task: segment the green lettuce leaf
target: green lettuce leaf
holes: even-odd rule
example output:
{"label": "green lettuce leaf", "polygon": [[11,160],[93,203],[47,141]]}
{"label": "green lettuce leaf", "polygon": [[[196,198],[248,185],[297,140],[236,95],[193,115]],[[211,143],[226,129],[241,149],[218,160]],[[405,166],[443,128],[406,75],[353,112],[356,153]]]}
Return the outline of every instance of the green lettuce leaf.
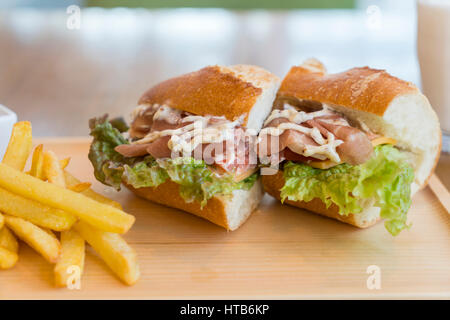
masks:
{"label": "green lettuce leaf", "polygon": [[180,194],[186,202],[199,201],[202,206],[206,205],[207,201],[216,194],[225,195],[231,194],[234,190],[241,189],[249,190],[258,178],[258,174],[254,174],[240,182],[234,182],[232,175],[217,175],[206,165],[204,161],[186,157],[184,158],[157,160],[160,167],[165,169],[170,179],[180,185]]}
{"label": "green lettuce leaf", "polygon": [[205,162],[191,158],[163,159],[156,160],[150,156],[143,157],[125,158],[114,150],[115,146],[129,143],[114,126],[104,117],[90,120],[91,134],[94,138],[89,154],[89,158],[93,165],[95,177],[101,182],[119,190],[122,181],[136,188],[155,187],[169,179],[180,185],[180,194],[186,202],[199,201],[203,207],[208,200],[216,195],[230,195],[234,190],[243,189],[249,190],[254,184],[258,177],[258,172],[240,182],[235,182],[232,175],[217,175]]}
{"label": "green lettuce leaf", "polygon": [[373,205],[381,208],[380,216],[385,219],[385,227],[392,235],[396,235],[402,230],[410,226],[406,223],[407,213],[411,204],[410,188],[414,178],[414,172],[403,153],[390,145],[375,146],[373,158],[361,165],[355,166],[343,164],[325,170],[313,168],[305,164],[299,163],[287,162],[284,167],[285,184],[281,191],[282,202],[286,199],[297,201],[310,201],[315,198],[321,199],[328,207],[333,203],[339,207],[339,214],[344,215],[361,213],[365,206]]}
{"label": "green lettuce leaf", "polygon": [[114,127],[111,123],[107,121],[107,115],[100,118],[90,119],[89,124],[91,131],[90,135],[93,136],[93,141],[91,145],[88,157],[94,168],[94,174],[97,180],[107,185],[120,189],[121,179],[124,169],[121,164],[126,162],[125,158],[114,150],[116,146],[129,143],[122,135],[119,130]]}
{"label": "green lettuce leaf", "polygon": [[125,182],[135,188],[150,187],[155,187],[163,183],[169,177],[166,171],[158,165],[154,159],[150,156],[146,156],[142,161],[138,162],[131,166],[126,164],[124,166],[125,170],[123,178]]}

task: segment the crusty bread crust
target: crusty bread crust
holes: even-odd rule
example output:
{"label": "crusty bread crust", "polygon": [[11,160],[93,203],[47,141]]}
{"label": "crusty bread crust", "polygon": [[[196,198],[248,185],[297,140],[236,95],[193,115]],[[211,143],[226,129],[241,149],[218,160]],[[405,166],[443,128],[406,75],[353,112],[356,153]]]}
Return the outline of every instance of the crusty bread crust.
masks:
{"label": "crusty bread crust", "polygon": [[238,66],[232,67],[208,66],[198,71],[189,73],[181,76],[169,79],[149,89],[139,100],[139,104],[162,104],[198,115],[203,115],[224,116],[229,120],[234,121],[242,115],[246,114],[244,125],[246,124],[248,115],[258,98],[263,92],[265,85],[274,81],[278,81],[277,77],[261,68],[252,66]]}
{"label": "crusty bread crust", "polygon": [[[347,71],[335,74],[327,74],[325,68],[322,63],[314,59],[309,59],[299,66],[293,66],[284,79],[278,92],[275,106],[280,107],[285,101],[294,105],[300,104],[306,107],[317,108],[323,103],[327,104],[341,112],[352,114],[355,118],[355,112],[362,111],[361,116],[367,117],[364,112],[375,116],[382,117],[384,121],[390,121],[390,126],[395,126],[392,121],[392,114],[399,114],[394,107],[394,102],[402,98],[412,99],[413,103],[424,105],[422,114],[426,116],[428,122],[433,122],[435,135],[427,140],[430,151],[424,151],[433,158],[433,163],[427,170],[427,177],[421,177],[413,187],[414,192],[426,186],[438,162],[442,141],[440,129],[437,117],[434,113],[427,99],[413,84],[389,75],[386,71],[373,69],[367,67],[351,69]],[[415,108],[404,103],[401,108],[407,108],[401,112],[406,114]],[[395,137],[406,150],[405,145],[410,145],[409,141],[401,141]],[[413,135],[403,130],[399,130],[398,135]],[[419,150],[415,143],[415,154]],[[418,166],[416,173],[422,168]],[[402,117],[396,121],[403,121]],[[438,137],[439,141],[433,140]],[[369,124],[366,119],[365,124]]]}
{"label": "crusty bread crust", "polygon": [[[327,209],[326,206],[321,200],[316,198],[309,202],[284,200],[284,203],[300,208],[302,208],[317,214],[341,221],[342,222],[361,228],[367,228],[377,223],[380,219],[379,215],[372,215],[360,216],[365,213],[355,214],[350,214],[346,216],[340,215],[338,212],[338,207],[333,204]],[[265,191],[277,199],[281,201],[280,190],[285,184],[284,176],[282,171],[278,171],[275,175],[263,175],[262,180]]]}
{"label": "crusty bread crust", "polygon": [[[228,230],[232,231],[236,229],[245,222],[252,212],[258,205],[261,200],[263,194],[261,182],[257,181],[251,190],[247,194],[248,199],[245,202],[245,206],[237,208],[230,205],[232,201],[232,196],[227,197],[223,196],[216,196],[208,200],[207,204],[202,209],[199,202],[195,201],[188,203],[179,195],[179,185],[172,181],[168,180],[157,187],[140,188],[136,189],[129,185],[125,184],[127,188],[137,195],[145,199],[170,207],[185,211],[210,221]],[[233,225],[229,224],[233,214],[238,215],[237,224],[235,220]],[[237,209],[240,212],[230,212]]]}
{"label": "crusty bread crust", "polygon": [[208,201],[207,205],[202,210],[198,202],[187,203],[179,194],[179,185],[169,180],[155,188],[150,187],[146,188],[140,188],[136,189],[131,186],[126,185],[130,190],[139,196],[157,203],[176,208],[199,216],[227,229],[229,229],[224,202],[221,198],[214,197]]}
{"label": "crusty bread crust", "polygon": [[373,69],[366,67],[358,68],[354,68],[344,72],[333,74],[325,74],[325,70],[320,62],[316,61],[313,64],[311,60],[307,65],[296,66],[292,67],[284,79],[278,92],[277,99],[294,100],[296,99],[316,101],[332,105],[337,105],[371,113],[382,116],[385,112],[394,98],[400,95],[418,91],[417,87],[410,83],[389,75],[386,71]]}

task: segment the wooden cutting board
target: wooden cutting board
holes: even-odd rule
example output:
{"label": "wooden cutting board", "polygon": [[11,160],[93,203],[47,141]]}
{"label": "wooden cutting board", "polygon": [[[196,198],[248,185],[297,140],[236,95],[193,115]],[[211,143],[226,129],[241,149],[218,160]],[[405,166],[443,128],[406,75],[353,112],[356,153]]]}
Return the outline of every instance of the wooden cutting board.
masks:
{"label": "wooden cutting board", "polygon": [[[61,157],[72,156],[72,161],[68,170],[84,181],[92,182],[95,190],[119,201],[126,211],[136,216],[137,221],[125,238],[138,252],[142,274],[140,281],[130,288],[119,282],[93,251],[89,247],[81,290],[57,289],[52,286],[52,266],[21,242],[20,259],[15,268],[0,272],[0,299],[145,299],[250,298],[263,299],[294,298],[450,298],[450,216],[428,187],[415,196],[409,217],[413,227],[393,238],[381,223],[369,229],[362,230],[291,207],[281,205],[266,194],[259,208],[241,228],[233,232],[229,232],[197,217],[139,199],[127,190],[117,193],[95,182],[87,156],[89,139],[78,139],[41,139],[47,149],[53,150]],[[372,265],[380,267],[381,289],[369,290],[367,286],[367,268]]]}

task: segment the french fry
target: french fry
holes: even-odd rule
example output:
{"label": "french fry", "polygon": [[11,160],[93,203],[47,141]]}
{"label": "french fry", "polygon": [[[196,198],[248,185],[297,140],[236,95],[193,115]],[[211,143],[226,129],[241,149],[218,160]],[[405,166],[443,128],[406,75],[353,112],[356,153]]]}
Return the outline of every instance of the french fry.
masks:
{"label": "french fry", "polygon": [[89,189],[91,187],[91,183],[90,183],[84,182],[86,183],[81,183],[71,186],[66,187],[68,188],[68,189],[78,193],[82,193]]}
{"label": "french fry", "polygon": [[69,270],[70,267],[74,266],[78,267],[81,273],[83,272],[85,256],[85,241],[76,231],[72,229],[72,230],[61,232],[61,255],[54,269],[55,281],[56,286],[60,287],[64,287],[68,285],[70,275]]}
{"label": "french fry", "polygon": [[[86,196],[101,203],[109,205],[121,210],[123,210],[121,204],[115,201],[105,197],[100,194],[99,194],[91,189],[88,189],[80,193]],[[68,172],[64,171],[65,175],[66,184],[68,188],[72,188],[71,187],[81,183],[82,182]]]}
{"label": "french fry", "polygon": [[9,216],[5,216],[5,220],[6,224],[14,233],[17,236],[44,257],[44,258],[51,263],[56,263],[60,254],[61,248],[59,241],[42,229],[27,221],[20,218]]}
{"label": "french fry", "polygon": [[16,123],[13,128],[11,137],[5,154],[2,162],[7,165],[20,171],[23,171],[27,161],[32,149],[32,132],[31,123],[27,121]]}
{"label": "french fry", "polygon": [[83,195],[47,182],[43,181],[14,169],[0,162],[0,187],[22,196],[65,211],[71,213],[90,224],[104,231],[119,233],[126,233],[131,227],[135,220],[134,216],[128,214],[114,207],[100,203]]}
{"label": "french fry", "polygon": [[69,157],[64,159],[63,159],[59,161],[60,165],[60,166],[63,170],[69,165],[71,158]]}
{"label": "french fry", "polygon": [[45,151],[44,154],[44,173],[49,182],[64,188],[66,187],[65,179],[63,170],[61,168],[60,163],[57,157],[54,152],[50,151]]}
{"label": "french fry", "polygon": [[3,247],[0,247],[0,269],[8,269],[12,267],[17,263],[18,259],[18,254],[7,249]]}
{"label": "french fry", "polygon": [[74,229],[87,241],[116,275],[124,282],[129,285],[133,284],[140,278],[140,272],[136,253],[119,234],[101,231],[80,220],[74,225]]}
{"label": "french fry", "polygon": [[58,240],[58,239],[54,232],[51,230],[47,228],[41,228],[42,230],[55,239]]}
{"label": "french fry", "polygon": [[1,230],[4,225],[4,218],[2,214],[0,212],[0,228]]}
{"label": "french fry", "polygon": [[29,174],[42,180],[45,180],[44,167],[43,144],[39,144],[35,149],[33,153],[32,160],[31,169],[29,173]]}
{"label": "french fry", "polygon": [[18,251],[19,246],[18,242],[10,230],[5,226],[0,230],[0,247],[3,247],[9,251],[17,253]]}
{"label": "french fry", "polygon": [[70,229],[77,220],[77,219],[74,215],[59,209],[53,208],[32,200],[27,199],[1,188],[0,189],[0,210],[6,214],[27,220],[38,226],[51,229],[57,231],[62,231]]}

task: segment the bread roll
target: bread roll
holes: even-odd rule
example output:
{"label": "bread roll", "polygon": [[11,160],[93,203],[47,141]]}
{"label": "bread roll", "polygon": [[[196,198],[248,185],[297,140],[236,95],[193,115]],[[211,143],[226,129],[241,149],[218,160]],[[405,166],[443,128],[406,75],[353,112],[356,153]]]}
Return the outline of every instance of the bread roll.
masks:
{"label": "bread roll", "polygon": [[271,110],[273,102],[280,84],[280,78],[260,67],[249,65],[236,65],[231,67],[217,66],[210,66],[197,71],[167,80],[149,89],[139,100],[140,105],[147,104],[151,105],[155,104],[164,105],[198,115],[224,116],[231,121],[245,115],[244,124],[247,128],[254,129],[258,133]]}
{"label": "bread roll", "polygon": [[244,223],[259,204],[263,195],[263,191],[261,179],[258,179],[250,190],[234,190],[231,196],[216,196],[208,200],[207,205],[201,208],[200,203],[195,201],[188,203],[179,195],[179,185],[169,180],[155,188],[142,188],[136,189],[128,185],[127,186],[132,192],[145,199],[170,207],[185,211],[210,221],[226,229],[231,231],[235,230]]}
{"label": "bread roll", "polygon": [[[264,121],[270,113],[280,82],[278,77],[260,67],[248,65],[236,65],[231,67],[217,66],[212,66],[167,80],[149,89],[139,100],[139,105],[165,105],[175,109],[182,110],[197,115],[225,116],[228,120],[232,121],[244,116],[243,126],[255,130],[256,135],[260,130]],[[229,196],[218,195],[208,200],[207,204],[202,209],[199,202],[186,203],[179,193],[179,185],[169,180],[155,188],[143,188],[135,189],[131,186],[127,186],[131,191],[144,198],[171,207],[183,210],[208,220],[229,230],[235,230],[247,219],[260,202],[263,194],[261,182],[259,178],[251,190],[236,190]]]}
{"label": "bread roll", "polygon": [[[427,98],[412,84],[392,76],[383,70],[371,69],[367,67],[359,68],[354,68],[344,72],[335,74],[326,74],[325,68],[319,61],[311,59],[300,66],[292,67],[284,79],[278,92],[276,105],[279,105],[286,101],[293,104],[317,107],[324,104],[340,113],[345,115],[351,122],[365,125],[373,132],[396,140],[398,149],[410,153],[415,174],[415,179],[411,187],[412,194],[424,187],[431,176],[438,161],[441,147],[441,133],[438,119]],[[307,203],[296,201],[286,201],[286,203],[360,227],[366,227],[374,224],[380,219],[379,208],[372,207],[359,214],[344,216],[338,214],[337,206],[333,205],[328,208],[317,198]],[[283,173],[279,171],[276,175],[268,176],[263,176],[263,184],[266,191],[276,198],[280,200],[280,190],[284,185]]]}

